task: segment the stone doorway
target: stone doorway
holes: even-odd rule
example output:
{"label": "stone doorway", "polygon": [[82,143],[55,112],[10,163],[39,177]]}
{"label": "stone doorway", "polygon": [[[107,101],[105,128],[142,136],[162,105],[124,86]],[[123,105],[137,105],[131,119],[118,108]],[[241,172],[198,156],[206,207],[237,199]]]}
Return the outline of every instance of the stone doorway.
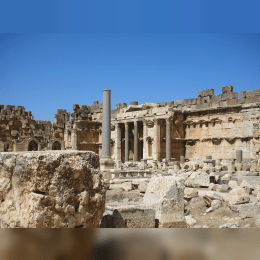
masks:
{"label": "stone doorway", "polygon": [[52,146],[52,150],[61,150],[61,146],[60,142],[56,141],[55,141]]}
{"label": "stone doorway", "polygon": [[36,141],[33,140],[29,142],[28,147],[28,151],[38,151],[38,145]]}

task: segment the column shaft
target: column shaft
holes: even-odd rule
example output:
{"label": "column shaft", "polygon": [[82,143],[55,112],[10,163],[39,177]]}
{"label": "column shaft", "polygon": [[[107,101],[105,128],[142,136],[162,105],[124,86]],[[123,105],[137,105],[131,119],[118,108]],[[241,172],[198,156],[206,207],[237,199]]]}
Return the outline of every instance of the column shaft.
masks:
{"label": "column shaft", "polygon": [[143,124],[143,159],[146,159],[148,157],[147,144],[146,138],[147,136],[147,122],[144,121]]}
{"label": "column shaft", "polygon": [[155,160],[159,161],[159,150],[160,142],[159,138],[160,138],[159,126],[160,128],[159,123],[157,119],[155,119],[154,122],[154,140],[152,149],[153,151],[153,160]]}
{"label": "column shaft", "polygon": [[128,162],[129,160],[129,127],[128,123],[125,123],[125,162]]}
{"label": "column shaft", "polygon": [[134,123],[134,162],[137,162],[138,160],[138,123],[136,120]]}
{"label": "column shaft", "polygon": [[170,119],[167,119],[166,122],[166,158],[169,162],[171,158],[171,123]]}
{"label": "column shaft", "polygon": [[72,129],[71,134],[71,145],[73,150],[77,150],[77,130],[76,129]]}
{"label": "column shaft", "polygon": [[111,90],[103,90],[103,103],[102,122],[102,157],[105,158],[110,158],[111,156],[111,142],[110,144],[111,136]]}
{"label": "column shaft", "polygon": [[116,123],[115,128],[116,133],[115,142],[115,160],[117,161],[121,161],[121,129],[118,123],[117,125]]}

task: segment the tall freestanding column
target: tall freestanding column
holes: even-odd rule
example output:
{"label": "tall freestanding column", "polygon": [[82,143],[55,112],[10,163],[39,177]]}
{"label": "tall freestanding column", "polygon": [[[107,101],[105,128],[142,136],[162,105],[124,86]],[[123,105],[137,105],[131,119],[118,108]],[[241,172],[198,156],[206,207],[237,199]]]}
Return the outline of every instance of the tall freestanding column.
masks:
{"label": "tall freestanding column", "polygon": [[111,90],[103,90],[103,101],[102,122],[102,157],[100,161],[100,169],[103,170],[112,169],[114,166],[113,160],[111,158]]}
{"label": "tall freestanding column", "polygon": [[111,158],[111,145],[110,141],[111,137],[111,90],[103,90],[103,103],[102,122],[102,158]]}
{"label": "tall freestanding column", "polygon": [[137,162],[138,160],[138,122],[136,121],[134,121],[134,162]]}
{"label": "tall freestanding column", "polygon": [[129,124],[127,121],[125,124],[125,162],[128,162],[129,160]]}
{"label": "tall freestanding column", "polygon": [[171,158],[171,122],[170,118],[167,118],[166,121],[166,158],[169,162]]}
{"label": "tall freestanding column", "polygon": [[116,161],[121,161],[121,129],[118,123],[116,123],[115,126],[115,136],[116,134],[115,141],[115,161],[118,162]]}
{"label": "tall freestanding column", "polygon": [[148,157],[148,153],[147,149],[148,150],[146,138],[147,136],[147,122],[145,121],[143,121],[143,159],[145,159]]}

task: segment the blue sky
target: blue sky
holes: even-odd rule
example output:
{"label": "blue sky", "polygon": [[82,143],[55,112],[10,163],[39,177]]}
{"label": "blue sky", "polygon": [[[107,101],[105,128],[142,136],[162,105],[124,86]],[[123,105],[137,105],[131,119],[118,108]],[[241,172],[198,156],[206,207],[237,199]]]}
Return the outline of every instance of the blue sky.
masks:
{"label": "blue sky", "polygon": [[65,109],[72,113],[72,104],[87,105],[92,105],[95,100],[102,102],[102,89],[112,89],[112,110],[116,103],[135,101],[140,103],[153,102],[157,103],[197,97],[198,91],[210,88],[215,88],[215,94],[221,94],[221,87],[228,85],[233,85],[235,92],[260,88],[260,34],[228,34],[140,33],[121,33],[49,34],[0,34],[0,104],[21,105],[33,113],[35,120],[47,120],[54,121],[54,115],[57,109]]}

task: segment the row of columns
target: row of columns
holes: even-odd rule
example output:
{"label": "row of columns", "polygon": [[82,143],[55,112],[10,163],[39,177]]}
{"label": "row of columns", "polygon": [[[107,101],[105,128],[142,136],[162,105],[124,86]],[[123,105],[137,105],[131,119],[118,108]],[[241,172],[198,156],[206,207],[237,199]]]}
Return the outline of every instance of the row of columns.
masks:
{"label": "row of columns", "polygon": [[[154,143],[153,147],[152,154],[153,159],[158,160],[159,160],[160,135],[159,119],[155,119],[154,122]],[[122,137],[121,129],[118,122],[115,125],[115,161],[120,160],[121,162],[121,135]],[[169,160],[171,159],[171,121],[168,117],[166,120],[166,159]],[[134,121],[134,162],[138,162],[138,121]],[[147,158],[148,156],[148,143],[146,142],[147,134],[147,122],[143,120],[143,158]],[[129,122],[125,122],[125,162],[129,161]]]}

